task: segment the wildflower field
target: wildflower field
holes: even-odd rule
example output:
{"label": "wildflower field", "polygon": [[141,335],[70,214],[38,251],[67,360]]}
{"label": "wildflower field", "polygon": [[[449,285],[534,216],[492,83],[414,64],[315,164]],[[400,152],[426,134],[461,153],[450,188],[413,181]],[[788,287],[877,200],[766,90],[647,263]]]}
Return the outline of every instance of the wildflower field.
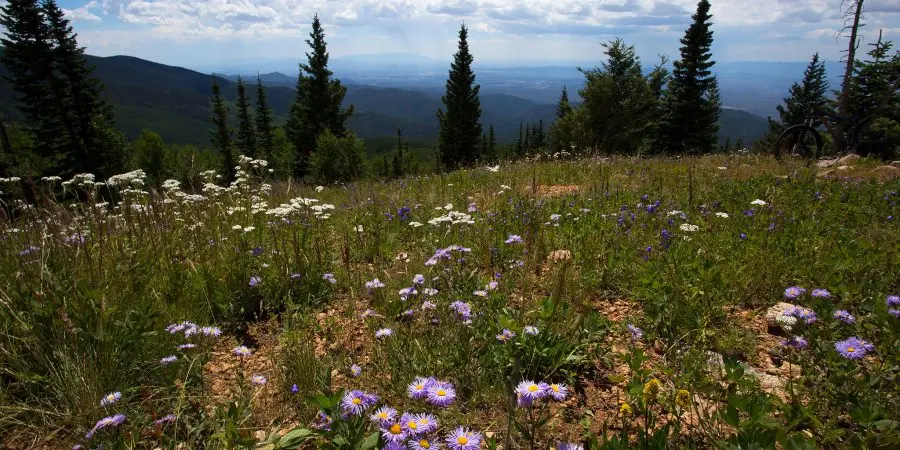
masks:
{"label": "wildflower field", "polygon": [[72,180],[42,179],[43,201],[32,207],[21,202],[17,180],[0,180],[3,215],[0,224],[0,446],[7,448],[123,448],[389,449],[774,448],[900,448],[900,393],[898,359],[900,320],[900,181],[878,182],[863,175],[878,163],[861,160],[841,177],[822,177],[806,165],[750,155],[694,158],[602,159],[519,163],[394,181],[314,186],[269,181],[265,161],[241,159],[237,182],[222,186],[212,172],[195,192],[171,180],[151,189],[140,170],[101,181],[85,174]]}

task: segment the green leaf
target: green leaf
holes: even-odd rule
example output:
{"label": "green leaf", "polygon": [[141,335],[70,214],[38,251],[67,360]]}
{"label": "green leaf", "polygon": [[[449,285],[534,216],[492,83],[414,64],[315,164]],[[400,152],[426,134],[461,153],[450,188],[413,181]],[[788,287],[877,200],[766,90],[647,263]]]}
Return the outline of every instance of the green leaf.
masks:
{"label": "green leaf", "polygon": [[279,439],[277,443],[276,449],[295,449],[304,441],[314,434],[309,429],[299,428],[290,431]]}
{"label": "green leaf", "polygon": [[368,450],[373,449],[377,446],[379,438],[379,434],[380,433],[376,432],[369,435],[362,443],[359,450]]}

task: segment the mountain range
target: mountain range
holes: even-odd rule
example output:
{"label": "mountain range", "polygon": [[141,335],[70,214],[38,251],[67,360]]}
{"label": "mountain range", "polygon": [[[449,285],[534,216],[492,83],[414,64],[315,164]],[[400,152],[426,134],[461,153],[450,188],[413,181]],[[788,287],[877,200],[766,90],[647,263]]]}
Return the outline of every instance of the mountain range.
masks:
{"label": "mountain range", "polygon": [[[234,75],[211,75],[184,68],[165,65],[129,56],[96,57],[87,55],[88,63],[95,67],[95,74],[105,86],[105,94],[116,109],[116,124],[132,140],[145,128],[157,131],[167,143],[191,144],[206,148],[209,142],[209,121],[210,87],[214,76],[218,80],[225,98],[232,105],[231,116],[235,117],[233,105],[237,95]],[[443,83],[414,83],[416,74],[409,74],[403,87],[374,85],[338,75],[347,86],[345,105],[354,104],[355,112],[348,124],[362,139],[396,135],[398,127],[406,138],[423,142],[435,141],[439,129],[435,111],[442,106]],[[481,103],[483,112],[482,121],[485,126],[494,125],[499,142],[511,142],[517,137],[520,123],[543,121],[546,130],[554,118],[555,98],[548,98],[544,101],[510,93],[505,89],[496,88],[490,80],[503,78],[500,74],[475,72],[482,84]],[[727,108],[722,111],[720,136],[740,137],[747,143],[765,132],[767,125],[765,118],[740,110]],[[275,72],[260,75],[277,122],[284,123],[294,98],[295,77]],[[15,119],[18,115],[14,105],[14,93],[6,79],[0,81],[0,111],[5,117]],[[255,102],[256,74],[244,78],[250,86],[251,101]],[[0,76],[8,75],[0,64]]]}

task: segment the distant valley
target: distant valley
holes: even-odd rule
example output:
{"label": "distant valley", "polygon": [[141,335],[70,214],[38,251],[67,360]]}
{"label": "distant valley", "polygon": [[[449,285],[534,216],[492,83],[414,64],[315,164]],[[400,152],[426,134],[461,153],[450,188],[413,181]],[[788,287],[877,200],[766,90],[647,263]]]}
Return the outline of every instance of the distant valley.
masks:
{"label": "distant valley", "polygon": [[[164,65],[129,56],[98,57],[88,56],[89,63],[96,67],[95,75],[105,84],[106,94],[117,109],[117,125],[133,139],[146,127],[158,132],[166,142],[208,147],[208,123],[211,75],[183,68]],[[344,67],[345,74],[339,71],[341,65],[336,63],[335,74],[348,88],[344,104],[353,104],[356,111],[348,126],[364,139],[395,135],[399,127],[406,138],[424,142],[435,141],[438,130],[436,111],[440,107],[446,70],[423,71],[421,76],[399,75],[395,66],[372,71]],[[517,137],[520,123],[543,121],[546,131],[554,117],[556,100],[564,83],[574,95],[583,83],[583,77],[573,68],[545,67],[524,69],[501,69],[476,71],[477,80],[482,86],[481,101],[485,128],[493,124],[500,142],[511,142]],[[727,136],[749,142],[765,132],[767,125],[764,117],[727,107],[722,114],[720,136],[722,140]],[[266,87],[270,105],[280,123],[285,121],[294,96],[295,75],[271,72],[260,75]],[[0,112],[9,117],[16,117],[11,86],[3,79],[0,83]],[[233,102],[236,98],[236,76],[230,74],[217,76],[226,100]],[[256,72],[245,77],[255,101]]]}

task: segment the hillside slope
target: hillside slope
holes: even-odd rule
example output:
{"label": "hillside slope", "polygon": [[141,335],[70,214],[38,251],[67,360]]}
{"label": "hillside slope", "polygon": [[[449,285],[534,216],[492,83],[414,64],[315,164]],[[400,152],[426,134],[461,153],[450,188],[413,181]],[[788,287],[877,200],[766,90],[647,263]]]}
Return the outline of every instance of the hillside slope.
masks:
{"label": "hillside slope", "polygon": [[[149,128],[161,134],[166,142],[204,146],[208,145],[210,87],[213,76],[187,69],[160,64],[129,56],[98,57],[88,56],[88,62],[96,67],[95,73],[105,86],[105,93],[117,109],[117,125],[131,138],[135,138],[143,128]],[[435,112],[442,106],[440,92],[433,89],[417,90],[349,84],[345,104],[353,104],[356,112],[349,121],[349,127],[364,139],[395,135],[398,127],[407,138],[423,141],[434,141],[439,130]],[[539,103],[510,94],[482,91],[481,100],[485,128],[493,123],[499,142],[507,142],[517,138],[520,122],[536,122],[543,119],[546,130],[553,120],[555,105]],[[742,111],[723,110],[721,135],[750,141],[765,131],[765,119]],[[272,73],[263,75],[270,105],[279,123],[284,122],[294,98],[294,90],[288,75]],[[0,83],[0,113],[12,118],[17,117],[10,85],[4,78]],[[229,77],[217,77],[227,102],[236,100],[236,83]],[[255,85],[249,91],[255,103]],[[5,75],[5,69],[0,65],[0,76]],[[255,84],[255,75],[247,82]]]}

